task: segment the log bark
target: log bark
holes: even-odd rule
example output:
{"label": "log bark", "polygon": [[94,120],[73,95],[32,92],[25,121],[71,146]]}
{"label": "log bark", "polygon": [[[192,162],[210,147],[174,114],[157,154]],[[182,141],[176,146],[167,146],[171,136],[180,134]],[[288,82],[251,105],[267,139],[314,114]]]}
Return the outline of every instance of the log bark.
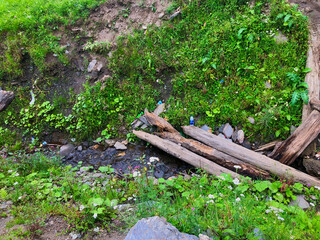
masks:
{"label": "log bark", "polygon": [[317,110],[320,111],[320,101],[316,98],[311,98],[309,102],[310,105],[313,110]]}
{"label": "log bark", "polygon": [[169,140],[175,143],[179,144],[183,147],[206,158],[211,160],[216,163],[224,167],[237,172],[237,173],[253,177],[269,179],[271,177],[269,173],[254,166],[249,164],[247,164],[240,160],[236,158],[215,149],[197,141],[192,139],[187,139],[183,137],[179,134],[166,132],[160,133],[154,133],[162,138]]}
{"label": "log bark", "polygon": [[289,165],[293,163],[296,159],[309,145],[312,141],[316,139],[320,132],[320,112],[316,110],[313,110],[306,120],[299,126],[289,138],[284,141],[271,157],[275,159],[280,159],[280,162]]}
{"label": "log bark", "polygon": [[15,96],[15,94],[13,92],[0,90],[0,112],[5,110],[11,103],[13,100]]}
{"label": "log bark", "polygon": [[259,148],[254,151],[257,152],[265,151],[273,149],[276,145],[276,144],[280,142],[281,141],[278,140],[271,142],[263,145],[259,147]]}
{"label": "log bark", "polygon": [[309,184],[313,186],[320,186],[320,181],[316,178],[309,175],[301,172],[289,166],[283,164],[270,158],[245,148],[234,143],[228,141],[194,126],[184,126],[183,129],[184,133],[214,148],[229,155],[233,156],[245,162],[256,166],[269,172],[281,177],[299,182],[306,185]]}
{"label": "log bark", "polygon": [[198,168],[200,168],[211,174],[215,175],[219,175],[222,173],[229,173],[233,177],[239,177],[238,174],[223,167],[222,167],[215,163],[192,152],[181,146],[170,141],[151,134],[140,131],[135,131],[134,129],[133,133],[139,138],[150,143],[155,146],[168,153]]}
{"label": "log bark", "polygon": [[147,120],[151,125],[156,126],[157,126],[160,131],[165,131],[175,133],[179,133],[173,126],[164,119],[158,116],[153,113],[150,113],[147,111],[146,110],[144,115]]}

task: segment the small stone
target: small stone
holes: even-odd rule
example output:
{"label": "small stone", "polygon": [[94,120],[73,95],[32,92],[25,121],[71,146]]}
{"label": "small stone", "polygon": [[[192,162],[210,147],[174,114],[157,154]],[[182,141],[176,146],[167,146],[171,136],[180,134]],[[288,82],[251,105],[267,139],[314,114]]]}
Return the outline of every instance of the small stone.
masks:
{"label": "small stone", "polygon": [[233,135],[232,133],[232,138],[231,138],[233,141],[234,142],[238,141],[237,140],[238,135],[238,131],[234,131]]}
{"label": "small stone", "polygon": [[160,13],[158,17],[160,20],[164,15],[164,13]]}
{"label": "small stone", "polygon": [[221,133],[223,133],[223,131],[225,124],[223,124],[219,127],[218,131]]}
{"label": "small stone", "polygon": [[109,75],[104,75],[101,79],[101,81],[106,81],[110,79],[112,77]]}
{"label": "small stone", "polygon": [[142,26],[142,29],[146,30],[147,28],[147,26]]}
{"label": "small stone", "polygon": [[113,147],[115,145],[116,141],[117,140],[111,139],[106,139],[105,142],[108,147]]}
{"label": "small stone", "polygon": [[318,160],[313,159],[309,158],[304,158],[303,161],[303,166],[305,167],[308,174],[318,177],[320,176],[320,161]]}
{"label": "small stone", "polygon": [[97,62],[98,61],[94,59],[94,60],[91,61],[88,66],[87,70],[89,73],[92,72]]}
{"label": "small stone", "polygon": [[252,117],[248,117],[248,121],[252,124],[256,123],[255,122],[255,119]]}
{"label": "small stone", "polygon": [[314,10],[309,7],[307,7],[303,10],[307,13],[308,13],[313,11]]}
{"label": "small stone", "polygon": [[72,144],[69,144],[61,146],[59,154],[61,157],[65,157],[67,156],[74,150],[75,146]]}
{"label": "small stone", "polygon": [[202,129],[209,132],[211,129],[210,127],[205,124],[206,125],[204,125],[200,128]]}
{"label": "small stone", "polygon": [[310,208],[310,204],[305,200],[305,196],[303,195],[297,195],[297,199],[296,200],[292,200],[289,204],[289,206],[297,206],[303,209],[305,209]]}
{"label": "small stone", "polygon": [[128,139],[124,140],[121,142],[123,145],[126,145],[130,142],[127,140]]}
{"label": "small stone", "polygon": [[77,147],[78,152],[79,151],[82,151],[83,149],[81,145]]}
{"label": "small stone", "polygon": [[225,134],[219,133],[218,137],[220,137],[224,139],[225,139],[227,138],[223,135]]}
{"label": "small stone", "polygon": [[103,67],[103,63],[102,62],[98,62],[95,68],[99,73]]}
{"label": "small stone", "polygon": [[199,234],[199,240],[212,240],[212,238],[210,238],[206,235],[202,234]]}
{"label": "small stone", "polygon": [[271,83],[268,81],[265,82],[265,87],[269,89],[270,87],[271,89]]}
{"label": "small stone", "polygon": [[119,142],[116,142],[114,146],[117,150],[126,150],[127,148],[125,145]]}
{"label": "small stone", "polygon": [[223,130],[223,134],[228,138],[230,138],[232,135],[234,131],[232,127],[228,122],[224,127]]}
{"label": "small stone", "polygon": [[237,140],[241,145],[244,141],[244,134],[243,130],[239,130],[237,134],[238,136],[237,135]]}
{"label": "small stone", "polygon": [[242,144],[242,146],[248,149],[251,149],[251,143],[249,141],[245,140]]}

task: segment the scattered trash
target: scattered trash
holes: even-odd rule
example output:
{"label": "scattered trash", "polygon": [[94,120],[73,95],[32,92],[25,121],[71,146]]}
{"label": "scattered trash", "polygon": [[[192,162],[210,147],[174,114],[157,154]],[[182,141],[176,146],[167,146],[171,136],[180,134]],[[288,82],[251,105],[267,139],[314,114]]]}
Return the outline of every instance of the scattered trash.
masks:
{"label": "scattered trash", "polygon": [[194,120],[193,115],[191,115],[190,120],[190,125],[194,125]]}

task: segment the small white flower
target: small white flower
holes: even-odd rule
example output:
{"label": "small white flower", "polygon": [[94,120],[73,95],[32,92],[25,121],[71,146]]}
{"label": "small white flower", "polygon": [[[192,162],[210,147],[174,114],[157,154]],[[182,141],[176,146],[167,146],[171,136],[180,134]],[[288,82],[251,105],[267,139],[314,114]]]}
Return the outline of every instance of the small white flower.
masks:
{"label": "small white flower", "polygon": [[128,200],[129,201],[133,199],[133,197],[129,197]]}
{"label": "small white flower", "polygon": [[282,221],[284,221],[284,218],[283,218],[279,216],[278,215],[278,219]]}
{"label": "small white flower", "polygon": [[8,174],[9,173],[13,172],[13,170],[8,170]]}
{"label": "small white flower", "polygon": [[242,200],[238,197],[239,198],[236,198],[237,203],[238,202]]}
{"label": "small white flower", "polygon": [[22,197],[21,195],[18,199],[20,200]]}
{"label": "small white flower", "polygon": [[17,176],[15,177],[19,176],[19,173],[17,173],[13,176]]}
{"label": "small white flower", "polygon": [[134,171],[133,173],[133,177],[136,177],[141,176],[141,173],[137,171]]}
{"label": "small white flower", "polygon": [[233,183],[236,185],[239,185],[240,183],[239,179],[238,178],[234,178],[236,179],[233,179]]}
{"label": "small white flower", "polygon": [[100,228],[99,230],[99,227],[97,227],[92,230],[95,232],[99,232]]}
{"label": "small white flower", "polygon": [[267,209],[265,212],[268,214],[271,210]]}
{"label": "small white flower", "polygon": [[221,197],[223,197],[225,196],[221,193],[219,193],[220,198]]}
{"label": "small white flower", "polygon": [[98,205],[95,203],[93,203],[93,206],[96,207]]}
{"label": "small white flower", "polygon": [[80,209],[81,212],[85,207],[84,205],[80,205],[79,209]]}
{"label": "small white flower", "polygon": [[12,185],[17,185],[19,183],[17,182],[16,182]]}
{"label": "small white flower", "polygon": [[211,200],[207,201],[207,204],[212,203],[214,203],[214,200]]}
{"label": "small white flower", "polygon": [[315,186],[313,187],[317,189],[320,190],[320,187],[318,186]]}
{"label": "small white flower", "polygon": [[240,194],[241,197],[245,197],[244,194]]}
{"label": "small white flower", "polygon": [[299,69],[298,68],[294,68],[294,71],[298,71]]}
{"label": "small white flower", "polygon": [[94,213],[93,218],[97,219],[95,218],[97,218],[97,213]]}
{"label": "small white flower", "polygon": [[149,160],[151,163],[157,161],[159,161],[159,158],[157,157],[150,157]]}
{"label": "small white flower", "polygon": [[[237,165],[235,165],[234,168],[237,169],[242,169],[241,166]],[[236,93],[237,93],[237,92],[236,91]]]}
{"label": "small white flower", "polygon": [[228,186],[228,189],[232,190],[233,189],[232,186]]}
{"label": "small white flower", "polygon": [[316,205],[314,203],[310,203],[310,205],[314,207]]}
{"label": "small white flower", "polygon": [[224,180],[226,179],[222,176],[220,176],[218,177],[222,180]]}
{"label": "small white flower", "polygon": [[212,199],[210,198],[214,199],[215,198],[214,195],[210,194],[209,193],[208,198]]}

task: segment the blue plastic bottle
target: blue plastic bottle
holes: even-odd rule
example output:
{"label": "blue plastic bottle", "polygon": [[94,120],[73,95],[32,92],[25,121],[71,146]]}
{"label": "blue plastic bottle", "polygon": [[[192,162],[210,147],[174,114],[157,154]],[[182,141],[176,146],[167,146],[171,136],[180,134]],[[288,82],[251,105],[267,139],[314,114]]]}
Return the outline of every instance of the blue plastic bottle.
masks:
{"label": "blue plastic bottle", "polygon": [[191,115],[190,120],[190,125],[194,125],[194,120],[193,115]]}

